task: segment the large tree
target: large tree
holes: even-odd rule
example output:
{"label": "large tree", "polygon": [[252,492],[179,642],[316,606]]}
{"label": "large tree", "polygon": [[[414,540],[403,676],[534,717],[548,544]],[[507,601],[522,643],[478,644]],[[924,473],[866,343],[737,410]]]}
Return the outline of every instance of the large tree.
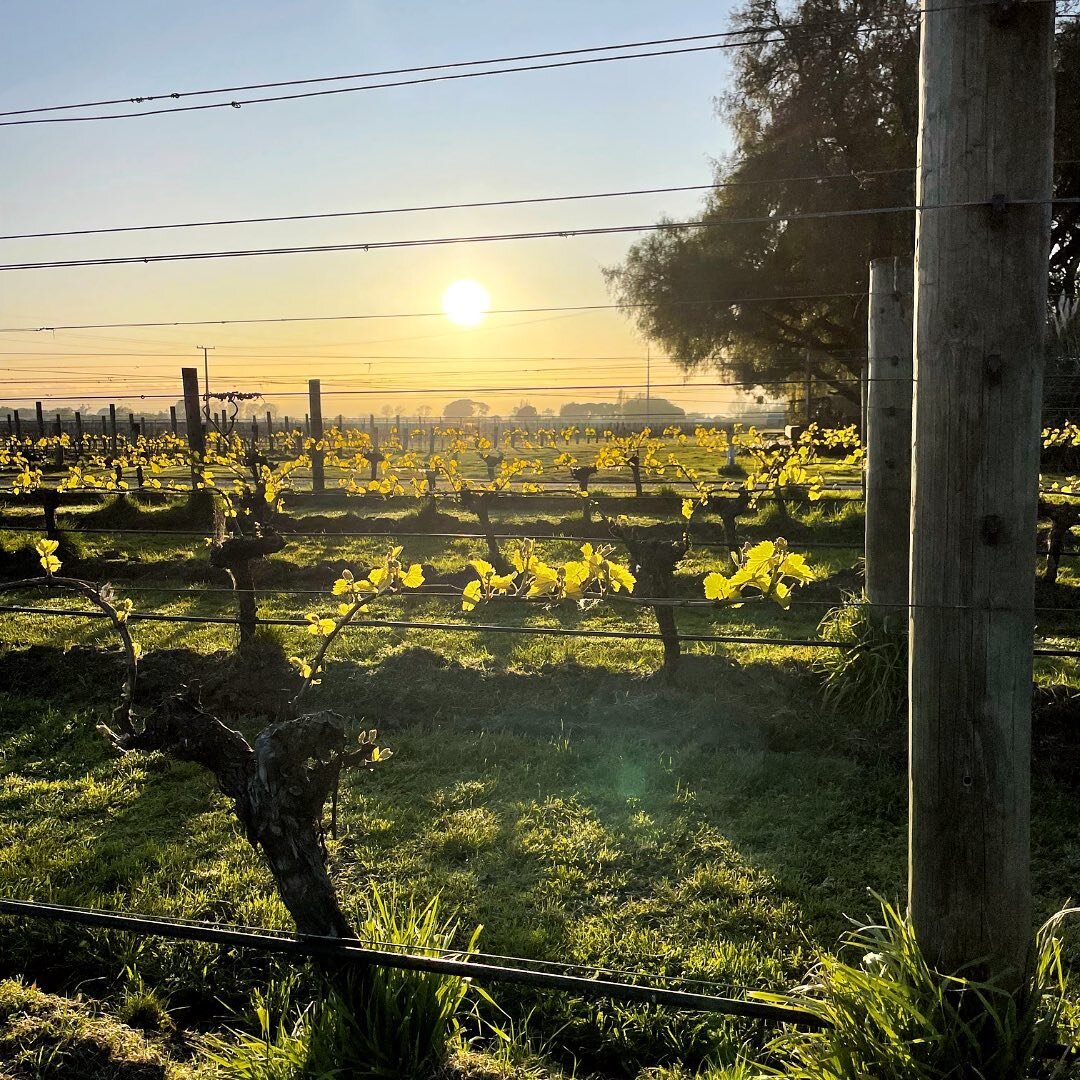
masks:
{"label": "large tree", "polygon": [[[646,336],[667,348],[687,371],[713,366],[743,382],[762,385],[787,398],[798,396],[809,363],[814,376],[856,408],[866,341],[866,296],[869,260],[914,251],[914,213],[896,208],[913,207],[917,126],[918,20],[914,5],[901,0],[803,0],[794,7],[776,0],[751,0],[733,16],[735,28],[746,31],[746,44],[735,50],[733,82],[716,107],[734,134],[735,153],[715,165],[715,184],[695,226],[664,228],[635,243],[623,264],[606,272],[614,292]],[[1074,130],[1080,86],[1073,58],[1080,56],[1078,28],[1068,19],[1059,31],[1059,158],[1080,157],[1080,140]],[[1053,284],[1072,289],[1080,260],[1077,207],[1055,217]],[[1060,167],[1058,194],[1080,193],[1076,165]],[[851,212],[845,217],[814,217],[838,211]]]}

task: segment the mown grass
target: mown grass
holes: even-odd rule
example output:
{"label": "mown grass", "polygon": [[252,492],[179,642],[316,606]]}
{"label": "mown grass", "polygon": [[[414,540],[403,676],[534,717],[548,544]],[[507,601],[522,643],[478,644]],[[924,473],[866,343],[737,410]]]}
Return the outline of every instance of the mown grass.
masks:
{"label": "mown grass", "polygon": [[[782,989],[800,979],[820,949],[831,947],[852,916],[872,910],[867,888],[899,898],[905,873],[905,777],[894,755],[869,752],[857,727],[822,708],[807,649],[689,644],[675,684],[659,681],[660,643],[360,628],[346,636],[311,704],[337,709],[359,725],[376,726],[397,756],[374,772],[351,775],[341,792],[339,837],[328,841],[332,870],[349,907],[358,912],[369,884],[424,898],[438,894],[466,929],[482,923],[482,950],[705,980],[723,989]],[[0,894],[273,927],[289,925],[264,868],[236,830],[229,807],[199,770],[137,755],[117,759],[94,729],[115,701],[118,666],[105,629],[89,621],[6,615],[0,629]],[[32,976],[51,989],[83,989],[120,1007],[141,986],[156,991],[182,1026],[206,1026],[289,968],[281,961],[199,945],[133,939],[54,924],[5,921],[0,926],[0,974]],[[617,1077],[655,1066],[729,1059],[754,1029],[739,1023],[497,987],[498,1003],[564,1061]],[[141,683],[147,696],[194,681],[226,718],[252,733],[291,683],[284,655],[310,655],[314,640],[302,630],[276,629],[251,659],[231,661],[232,629],[143,622],[134,629],[147,654]],[[88,565],[97,559],[140,608],[174,613],[232,611],[224,583],[207,572],[200,538],[83,535]],[[1065,901],[1080,876],[1075,790],[1049,768],[1038,770],[1033,827],[1039,912],[1046,915]],[[788,614],[764,605],[727,612],[679,612],[681,629],[806,636],[857,569],[857,551],[812,547],[804,549],[830,580],[810,587]],[[448,600],[426,597],[393,602],[375,616],[652,630],[650,611],[605,605],[585,614],[494,605],[466,618]],[[303,587],[325,589],[339,560],[359,566],[385,548],[384,538],[298,538],[265,568],[263,580],[291,585],[303,566],[322,566]],[[807,511],[791,534],[852,543],[862,530],[857,508],[839,502]],[[483,553],[481,541],[414,538],[405,554],[446,572]],[[680,575],[680,591],[690,596],[721,552],[694,551]],[[265,615],[296,615],[320,599],[265,594]],[[1074,660],[1042,663],[1040,678],[1080,682]],[[1075,625],[1056,612],[1040,629],[1075,642]],[[775,535],[776,522],[766,513],[750,525],[758,535]],[[1078,583],[1070,566],[1057,593],[1069,602]],[[4,547],[28,542],[26,534],[0,534]],[[530,512],[516,508],[507,521],[529,521]],[[566,542],[545,541],[545,550],[565,552]],[[185,595],[163,589],[192,583]],[[107,555],[120,542],[124,559]]]}

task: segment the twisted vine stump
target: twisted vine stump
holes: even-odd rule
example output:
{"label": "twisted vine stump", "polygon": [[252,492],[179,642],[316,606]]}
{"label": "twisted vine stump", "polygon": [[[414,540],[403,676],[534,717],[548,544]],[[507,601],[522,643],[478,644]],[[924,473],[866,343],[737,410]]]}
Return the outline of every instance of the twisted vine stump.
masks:
{"label": "twisted vine stump", "polygon": [[480,455],[486,467],[489,480],[494,481],[496,476],[496,471],[503,461],[505,456],[498,452]]}
{"label": "twisted vine stump", "polygon": [[1053,503],[1040,498],[1038,505],[1038,518],[1050,521],[1045,567],[1042,580],[1049,585],[1056,585],[1065,542],[1073,528],[1080,526],[1080,506],[1060,503]]}
{"label": "twisted vine stump", "polygon": [[257,605],[253,569],[255,561],[282,550],[285,545],[284,539],[274,531],[257,529],[253,534],[230,536],[213,543],[210,550],[210,562],[212,566],[226,570],[229,574],[237,600],[240,641],[241,648],[253,643],[257,630]]}
{"label": "twisted vine stump", "polygon": [[599,470],[594,466],[577,466],[570,469],[571,476],[578,483],[579,491],[583,493],[582,522],[584,526],[590,526],[593,520],[592,515],[593,507],[592,502],[588,497],[588,486],[591,479]]}
{"label": "twisted vine stump", "polygon": [[[640,538],[625,530],[615,530],[625,544],[630,555],[639,590],[648,596],[662,600],[675,598],[676,593],[675,570],[686,555],[690,545],[687,536],[675,541]],[[651,605],[662,641],[664,658],[662,672],[667,682],[674,682],[681,656],[681,650],[674,607],[669,604],[659,603]]]}
{"label": "twisted vine stump", "polygon": [[490,508],[497,495],[492,491],[475,491],[466,487],[461,489],[459,496],[462,506],[476,516],[487,546],[488,560],[499,575],[510,574],[512,567],[501,551],[494,533],[494,527],[490,519]]}
{"label": "twisted vine stump", "polygon": [[738,518],[751,512],[749,492],[743,489],[733,496],[714,495],[709,497],[708,510],[720,518],[722,526],[724,542],[732,554],[737,554],[741,547],[738,537]]}

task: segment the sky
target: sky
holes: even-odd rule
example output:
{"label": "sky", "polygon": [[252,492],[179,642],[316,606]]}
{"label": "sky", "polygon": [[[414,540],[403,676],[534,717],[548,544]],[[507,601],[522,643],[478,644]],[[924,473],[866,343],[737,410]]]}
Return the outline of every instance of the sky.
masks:
{"label": "sky", "polygon": [[[0,128],[0,234],[399,207],[710,183],[713,160],[731,151],[730,138],[712,102],[729,81],[729,51],[718,50],[162,116]],[[265,0],[160,2],[156,0],[2,0],[0,111],[487,58],[725,31],[731,7],[699,0],[552,0],[544,4],[465,0],[455,3]],[[298,414],[308,378],[322,378],[327,414],[364,415],[386,404],[406,413],[459,396],[477,397],[504,414],[525,398],[542,409],[568,399],[614,400],[617,390],[525,390],[553,386],[621,386],[629,396],[642,391],[649,356],[654,391],[694,411],[720,409],[734,392],[706,386],[715,373],[684,384],[680,369],[647,346],[621,312],[489,314],[476,328],[457,327],[444,316],[231,326],[0,333],[2,400],[133,401],[136,391],[165,405],[179,395],[179,367],[202,359],[197,346],[210,345],[211,389],[260,390]],[[168,263],[0,271],[0,328],[102,323],[441,312],[442,291],[457,278],[476,279],[489,290],[493,310],[610,304],[601,268],[619,263],[634,237],[620,235]],[[694,215],[702,191],[548,205],[488,208],[85,237],[0,241],[1,263],[261,247],[351,243],[640,224]]]}

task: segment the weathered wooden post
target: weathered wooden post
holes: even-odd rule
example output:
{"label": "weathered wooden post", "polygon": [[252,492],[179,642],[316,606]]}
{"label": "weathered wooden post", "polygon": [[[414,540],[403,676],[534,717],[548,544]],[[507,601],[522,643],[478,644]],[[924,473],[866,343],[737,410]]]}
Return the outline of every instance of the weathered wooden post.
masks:
{"label": "weathered wooden post", "polygon": [[911,446],[913,316],[913,259],[909,256],[873,260],[870,266],[867,399],[866,404],[867,444],[865,529],[865,586],[873,617],[906,626],[900,615],[906,616],[908,594]]}
{"label": "weathered wooden post", "polygon": [[81,454],[84,444],[84,432],[82,415],[80,411],[76,411],[74,414],[76,439],[76,452]]}
{"label": "weathered wooden post", "polygon": [[182,371],[182,379],[187,442],[193,457],[201,457],[205,455],[205,435],[200,407],[198,373],[197,368],[185,367]]}
{"label": "weathered wooden post", "polygon": [[14,409],[12,414],[13,418],[16,439],[21,440],[22,436],[22,432],[19,411]]}
{"label": "weathered wooden post", "polygon": [[170,428],[171,432],[175,437],[178,433],[178,423],[176,406],[172,405],[170,408]]}
{"label": "weathered wooden post", "polygon": [[45,424],[42,405],[42,402],[38,401],[35,403],[36,419],[38,437],[43,439],[45,436]]}
{"label": "weathered wooden post", "polygon": [[265,414],[265,418],[267,441],[267,446],[268,450],[271,450],[273,446],[273,424],[271,410],[266,410]]}
{"label": "weathered wooden post", "polygon": [[[321,404],[321,382],[317,379],[310,379],[309,387],[310,436],[317,443],[323,439],[323,424]],[[325,488],[324,451],[315,447],[311,452],[312,472],[312,492],[321,493]]]}
{"label": "weathered wooden post", "polygon": [[989,974],[1017,976],[1028,957],[1032,934],[1029,819],[1033,603],[1040,420],[1052,186],[1054,6],[1046,1],[997,5],[970,0],[931,8],[922,14],[917,204],[914,405],[910,642],[910,792],[909,903],[916,934],[930,961],[949,971],[974,961]]}
{"label": "weathered wooden post", "polygon": [[109,430],[111,451],[115,456],[118,446],[118,435],[116,409],[115,404],[110,403],[109,408]]}

